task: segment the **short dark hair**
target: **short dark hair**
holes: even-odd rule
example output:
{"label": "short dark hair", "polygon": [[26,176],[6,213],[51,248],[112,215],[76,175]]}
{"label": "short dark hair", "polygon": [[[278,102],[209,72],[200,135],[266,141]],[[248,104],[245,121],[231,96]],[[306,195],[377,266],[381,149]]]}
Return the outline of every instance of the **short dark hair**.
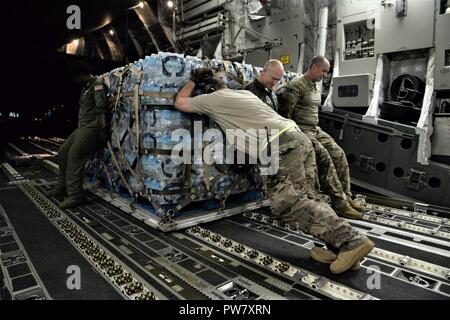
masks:
{"label": "short dark hair", "polygon": [[205,83],[205,93],[209,92],[210,93],[214,91],[216,91],[227,88],[227,86],[224,80],[218,77],[213,77],[213,78]]}
{"label": "short dark hair", "polygon": [[92,73],[92,69],[90,66],[90,65],[83,61],[79,60],[80,61],[75,61],[69,64],[69,73],[73,76],[78,76],[82,74],[91,75]]}
{"label": "short dark hair", "polygon": [[330,62],[323,56],[319,55],[317,56],[316,56],[312,59],[309,67],[310,69],[314,66],[321,66],[325,64]]}

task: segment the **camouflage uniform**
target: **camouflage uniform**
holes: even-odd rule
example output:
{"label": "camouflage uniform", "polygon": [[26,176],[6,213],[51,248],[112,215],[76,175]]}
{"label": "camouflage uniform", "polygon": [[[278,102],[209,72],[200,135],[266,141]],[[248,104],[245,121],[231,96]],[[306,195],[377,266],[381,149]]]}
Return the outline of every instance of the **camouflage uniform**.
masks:
{"label": "camouflage uniform", "polygon": [[107,113],[108,109],[107,101],[102,80],[98,78],[94,78],[84,86],[80,99],[79,122],[78,127],[70,136],[58,152],[60,174],[57,189],[65,190],[69,198],[76,198],[82,195],[82,187],[84,176],[84,171],[87,161],[95,155],[95,153],[104,142],[106,133],[102,131],[102,126],[100,120],[100,114]]}
{"label": "camouflage uniform", "polygon": [[[320,239],[336,249],[346,248],[350,249],[364,238],[344,220],[338,217],[331,207],[317,199],[315,193],[316,169],[314,148],[307,136],[296,126],[292,127],[292,122],[283,118],[252,94],[248,92],[223,89],[210,94],[189,98],[188,103],[192,108],[193,112],[207,116],[214,121],[225,131],[229,129],[260,129],[266,126],[268,130],[276,129],[280,131],[287,130],[279,136],[279,144],[274,143],[270,145],[272,155],[279,155],[279,169],[276,175],[268,179],[267,188],[274,217],[278,218],[293,227]],[[239,150],[246,153],[245,147]]]}
{"label": "camouflage uniform", "polygon": [[[316,155],[312,152],[310,153],[306,152],[308,148],[304,148],[305,152],[303,154],[300,163],[302,167],[304,166],[308,188],[308,193],[312,196],[316,195],[317,187],[317,178],[316,180],[317,172]],[[276,97],[272,95],[272,91],[268,89],[256,78],[256,79],[248,84],[244,89],[244,90],[252,92],[254,94],[263,102],[276,112],[279,112],[278,103]],[[298,139],[304,144],[312,145],[306,142],[309,137],[300,131],[298,135]],[[297,159],[292,161],[298,161]]]}
{"label": "camouflage uniform", "polygon": [[343,207],[348,204],[347,197],[351,197],[349,166],[344,152],[330,136],[324,132],[318,127],[319,121],[319,117],[318,113],[321,100],[321,94],[316,84],[303,75],[285,84],[279,88],[277,92],[280,105],[280,114],[285,117],[293,119],[299,125],[301,129],[312,141],[315,149],[318,167],[319,181],[324,192],[330,195],[333,204],[337,207]]}
{"label": "camouflage uniform", "polygon": [[280,156],[280,168],[278,174],[272,178],[268,186],[271,203],[272,214],[295,229],[304,232],[324,241],[329,247],[339,250],[349,250],[353,249],[365,241],[368,241],[366,237],[362,235],[353,228],[343,219],[339,218],[330,206],[324,202],[308,195],[301,169],[299,165],[304,159],[308,152],[314,154],[312,146],[301,139],[302,132],[298,129],[292,129],[280,136],[280,148],[279,152]]}

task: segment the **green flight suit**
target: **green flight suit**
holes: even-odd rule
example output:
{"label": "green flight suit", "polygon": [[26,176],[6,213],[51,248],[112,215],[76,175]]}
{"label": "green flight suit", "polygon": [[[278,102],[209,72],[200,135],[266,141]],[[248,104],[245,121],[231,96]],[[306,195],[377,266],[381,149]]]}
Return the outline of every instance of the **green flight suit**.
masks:
{"label": "green flight suit", "polygon": [[100,115],[108,113],[108,105],[103,82],[100,78],[95,77],[84,86],[81,94],[78,124],[78,128],[72,133],[58,152],[60,173],[59,178],[58,189],[65,190],[69,198],[76,198],[82,196],[83,189],[84,171],[87,161],[93,157],[98,149],[103,145],[106,138],[104,128],[103,130]]}
{"label": "green flight suit", "polygon": [[268,89],[256,78],[256,79],[248,84],[244,89],[245,90],[249,91],[256,95],[259,99],[265,103],[275,111],[278,112],[278,105],[276,100],[273,96],[272,93],[273,92]]}

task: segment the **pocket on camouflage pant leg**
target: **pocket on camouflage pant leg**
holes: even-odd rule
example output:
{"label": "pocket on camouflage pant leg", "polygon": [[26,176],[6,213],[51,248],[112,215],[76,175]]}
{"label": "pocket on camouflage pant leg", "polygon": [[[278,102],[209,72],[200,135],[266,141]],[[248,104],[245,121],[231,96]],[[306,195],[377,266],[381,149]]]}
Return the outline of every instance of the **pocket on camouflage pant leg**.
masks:
{"label": "pocket on camouflage pant leg", "polygon": [[270,197],[272,213],[277,216],[284,215],[290,212],[295,205],[299,201],[299,196],[294,187],[290,179],[290,175],[280,178],[278,184],[270,190]]}

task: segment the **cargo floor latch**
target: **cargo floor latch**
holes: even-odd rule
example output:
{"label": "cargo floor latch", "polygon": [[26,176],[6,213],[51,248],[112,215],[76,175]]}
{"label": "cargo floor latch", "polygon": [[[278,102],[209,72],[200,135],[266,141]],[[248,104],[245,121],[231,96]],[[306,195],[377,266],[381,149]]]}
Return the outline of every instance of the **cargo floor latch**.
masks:
{"label": "cargo floor latch", "polygon": [[375,162],[374,158],[363,155],[362,156],[361,154],[360,159],[358,166],[358,170],[367,173],[374,170],[375,168],[374,166]]}
{"label": "cargo floor latch", "polygon": [[426,184],[427,173],[422,171],[419,171],[414,169],[410,169],[407,176],[405,177],[406,181],[406,187],[409,189],[417,191],[423,188]]}

